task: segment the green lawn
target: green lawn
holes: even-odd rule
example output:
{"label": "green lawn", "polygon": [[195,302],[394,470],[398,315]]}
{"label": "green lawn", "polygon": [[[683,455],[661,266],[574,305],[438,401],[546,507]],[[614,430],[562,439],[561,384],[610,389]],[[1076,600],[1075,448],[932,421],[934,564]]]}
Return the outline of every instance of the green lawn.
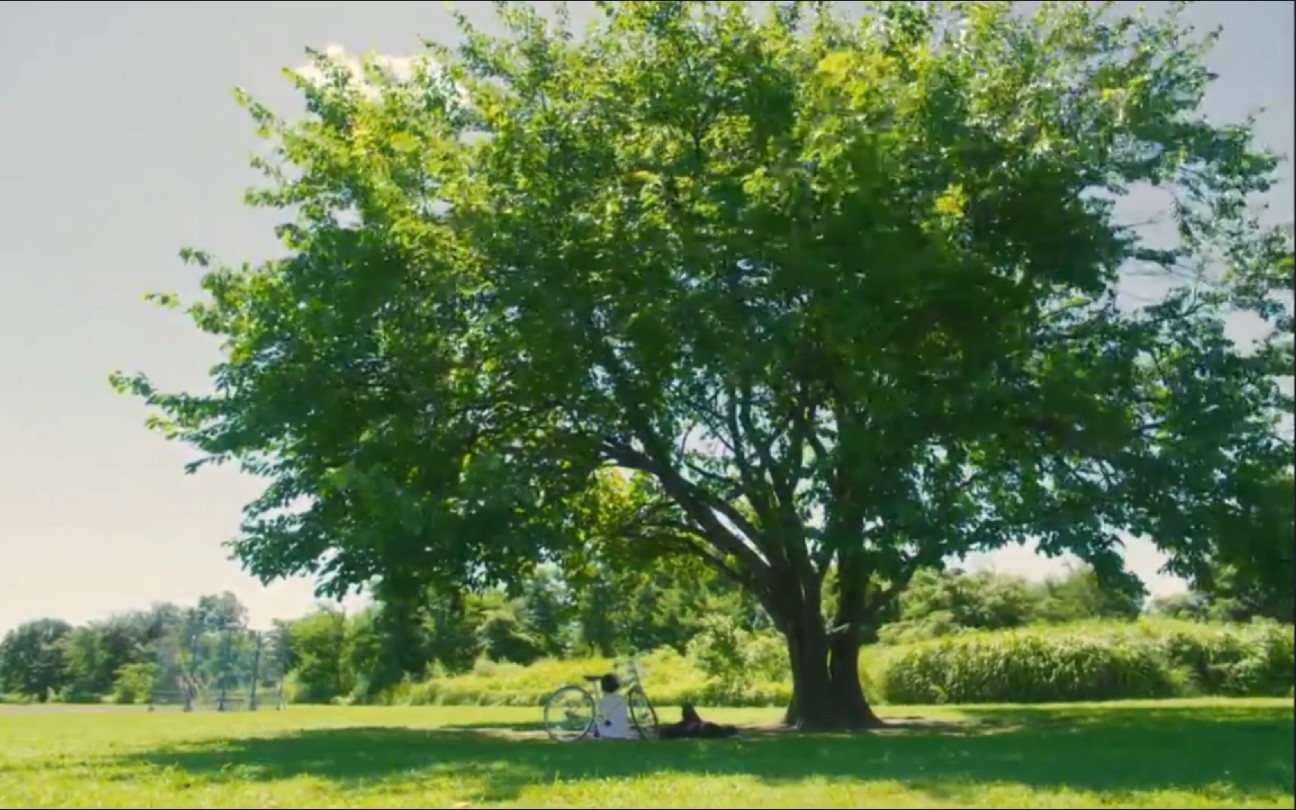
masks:
{"label": "green lawn", "polygon": [[[1036,707],[981,707],[961,709],[889,709],[888,717],[922,717],[928,722],[872,734],[847,736],[753,733],[739,740],[554,744],[537,731],[538,710],[505,708],[307,708],[234,714],[122,713],[0,713],[0,806],[7,807],[640,807],[1198,807],[1293,807],[1293,712],[1290,700],[1219,700]],[[704,710],[704,714],[732,723],[769,722],[778,716],[769,710]]]}

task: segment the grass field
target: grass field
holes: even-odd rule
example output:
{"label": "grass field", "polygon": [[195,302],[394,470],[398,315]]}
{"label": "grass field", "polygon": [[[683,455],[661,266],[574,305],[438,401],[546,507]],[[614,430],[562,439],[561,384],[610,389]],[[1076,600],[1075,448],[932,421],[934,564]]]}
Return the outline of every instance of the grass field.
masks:
{"label": "grass field", "polygon": [[[1290,700],[1215,700],[1054,706],[947,709],[888,708],[889,718],[920,718],[895,729],[855,736],[752,732],[737,740],[555,744],[543,738],[536,709],[455,707],[397,708],[294,708],[281,712],[206,714],[53,711],[0,713],[0,806],[7,807],[749,807],[1293,807],[1293,710]],[[703,714],[734,723],[768,723],[778,716],[769,710],[709,710]]]}

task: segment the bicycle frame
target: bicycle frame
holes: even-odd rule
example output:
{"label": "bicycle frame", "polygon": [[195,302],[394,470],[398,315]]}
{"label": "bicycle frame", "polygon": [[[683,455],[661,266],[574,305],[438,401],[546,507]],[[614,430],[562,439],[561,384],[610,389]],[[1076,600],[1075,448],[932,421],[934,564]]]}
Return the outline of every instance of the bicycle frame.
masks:
{"label": "bicycle frame", "polygon": [[[638,667],[637,659],[632,657],[626,660],[626,668],[630,677],[628,680],[622,683],[623,688],[628,689],[635,686],[643,687],[643,681],[641,673]],[[614,665],[614,673],[616,668]]]}

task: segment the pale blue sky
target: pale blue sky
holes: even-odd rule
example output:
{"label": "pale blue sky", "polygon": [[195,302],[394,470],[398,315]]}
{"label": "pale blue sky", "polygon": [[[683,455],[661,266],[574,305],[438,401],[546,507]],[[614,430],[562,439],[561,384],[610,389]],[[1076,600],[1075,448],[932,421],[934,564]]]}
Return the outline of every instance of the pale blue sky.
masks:
{"label": "pale blue sky", "polygon": [[[443,39],[452,32],[441,4],[422,2],[9,2],[0,3],[0,429],[0,632],[26,619],[56,614],[76,623],[163,599],[190,602],[202,593],[231,589],[249,606],[254,625],[302,613],[313,601],[310,582],[285,582],[265,589],[227,560],[220,544],[236,530],[240,507],[255,494],[257,485],[229,470],[184,477],[185,450],[144,431],[141,403],[115,395],[105,380],[111,369],[146,370],[165,386],[201,387],[217,353],[184,319],[141,303],[147,290],[195,292],[197,276],[176,259],[177,248],[195,244],[231,259],[258,258],[275,248],[267,217],[241,206],[241,192],[254,178],[245,161],[256,144],[249,122],[229,94],[239,84],[276,109],[293,109],[296,101],[279,68],[302,63],[302,47],[339,44],[351,52],[416,53],[420,36]],[[1293,4],[1282,2],[1206,2],[1191,13],[1200,26],[1227,26],[1212,63],[1221,77],[1207,103],[1211,115],[1234,120],[1262,105],[1270,105],[1259,130],[1264,143],[1284,153],[1293,152]],[[1040,577],[1058,567],[1018,548],[977,560],[976,564]],[[1161,560],[1146,543],[1133,544],[1129,563],[1157,592],[1175,588],[1175,582],[1155,576]],[[1291,170],[1284,167],[1285,186],[1273,197],[1275,219],[1292,219]],[[486,19],[490,5],[465,4],[474,19]],[[586,3],[572,3],[574,17],[584,17]]]}

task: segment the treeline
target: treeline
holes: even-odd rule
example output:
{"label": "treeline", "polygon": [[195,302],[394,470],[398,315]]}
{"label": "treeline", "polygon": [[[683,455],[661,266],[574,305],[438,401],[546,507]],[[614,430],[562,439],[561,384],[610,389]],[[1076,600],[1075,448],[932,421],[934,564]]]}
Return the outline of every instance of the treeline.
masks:
{"label": "treeline", "polygon": [[[605,659],[633,651],[658,651],[684,659],[712,685],[736,696],[742,683],[777,681],[786,670],[786,652],[762,611],[745,595],[695,571],[658,571],[619,575],[606,571],[571,582],[553,568],[540,568],[518,594],[497,590],[465,595],[428,594],[419,604],[378,602],[350,615],[329,604],[263,633],[247,632],[246,610],[232,594],[204,596],[189,608],[164,603],[75,628],[59,619],[40,619],[12,629],[0,643],[0,690],[9,700],[118,701],[183,700],[185,690],[238,693],[243,699],[258,688],[267,698],[282,689],[296,702],[380,702],[418,685],[482,670],[484,661],[527,665],[542,659]],[[1190,594],[1146,603],[1140,589],[1103,583],[1087,568],[1041,582],[987,573],[921,571],[880,623],[872,640],[887,648],[969,633],[1099,619],[1126,622],[1148,612],[1179,618],[1245,620],[1265,614],[1228,593]]]}
{"label": "treeline", "polygon": [[253,684],[273,689],[282,681],[288,658],[286,625],[264,634],[247,631],[247,610],[232,593],[202,596],[192,607],[160,602],[146,609],[122,613],[103,621],[75,627],[57,617],[31,621],[9,631],[0,642],[0,694],[10,700],[137,703],[155,700],[186,701],[204,687],[218,691],[254,690]]}

